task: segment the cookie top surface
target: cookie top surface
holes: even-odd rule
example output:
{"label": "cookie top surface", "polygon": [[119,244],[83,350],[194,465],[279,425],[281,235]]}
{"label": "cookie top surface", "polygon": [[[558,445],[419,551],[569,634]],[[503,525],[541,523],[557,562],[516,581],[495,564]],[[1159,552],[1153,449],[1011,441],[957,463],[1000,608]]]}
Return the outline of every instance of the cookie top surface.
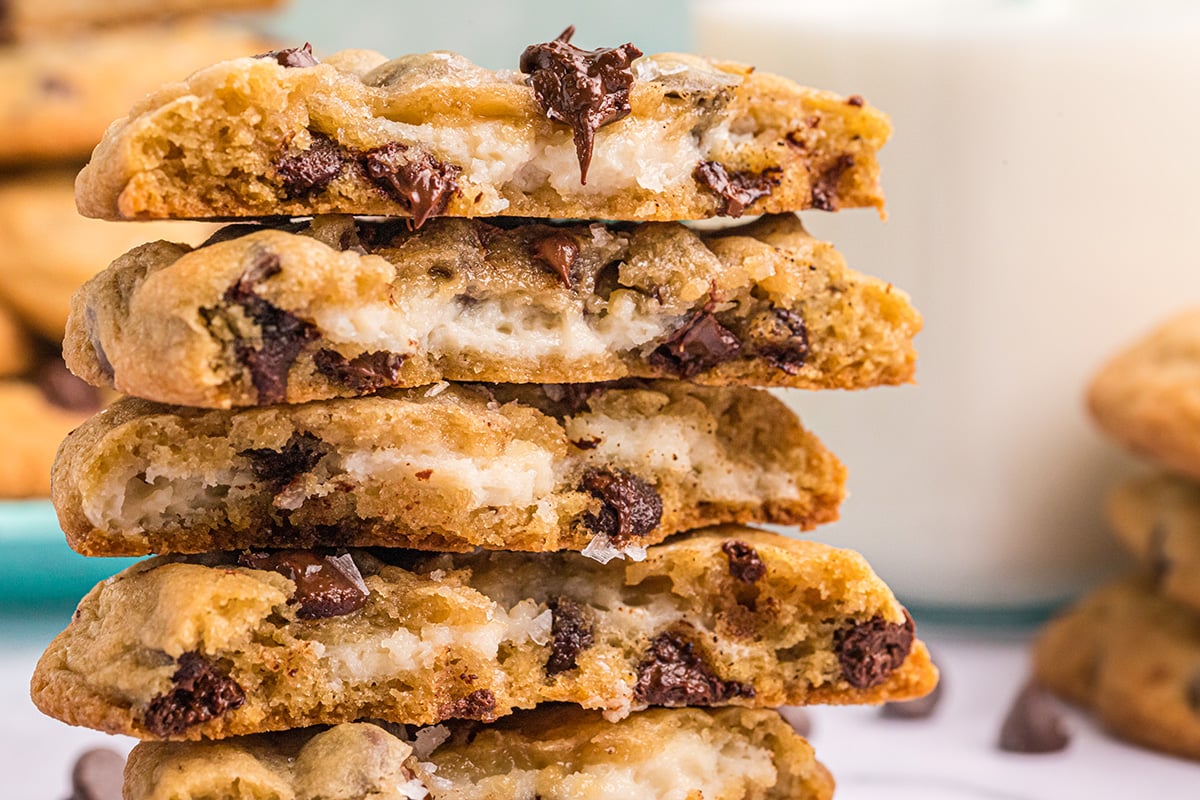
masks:
{"label": "cookie top surface", "polygon": [[642,57],[635,47],[583,52],[566,43],[548,43],[520,65],[529,72],[487,70],[452,52],[417,54],[392,59],[361,49],[336,53],[321,61],[302,48],[218,63],[152,94],[110,128],[77,182],[79,206],[86,215],[111,218],[295,216],[334,213],[413,216],[418,224],[436,215],[664,220],[862,206],[882,208],[876,153],[891,133],[887,117],[861,101],[811,89],[747,66],[670,53]]}
{"label": "cookie top surface", "polygon": [[[680,800],[702,794],[706,800],[825,800],[832,796],[833,782],[808,745],[773,711],[734,708],[717,710],[685,709],[643,711],[613,725],[596,714],[561,706],[520,713],[490,726],[459,722],[415,730],[409,737],[401,727],[359,723],[206,743],[145,743],[135,748],[130,758],[126,800],[265,800],[282,797],[360,800],[364,797],[417,798],[429,793],[467,800],[596,800],[626,791],[632,796]],[[679,769],[679,764],[703,765],[701,769]]]}
{"label": "cookie top surface", "polygon": [[1088,390],[1087,401],[1095,421],[1103,431],[1134,452],[1171,471],[1200,479],[1200,310],[1192,310],[1177,315],[1144,336],[1107,362],[1094,377]]}
{"label": "cookie top surface", "polygon": [[33,699],[44,712],[70,723],[152,739],[214,738],[370,718],[420,725],[457,717],[490,721],[543,702],[564,702],[604,711],[614,721],[646,706],[773,706],[812,703],[870,703],[921,696],[932,689],[937,675],[907,613],[858,554],[736,525],[698,531],[649,548],[645,560],[599,563],[575,553],[426,555],[392,551],[333,553],[282,551],[149,560],[96,587],[81,603],[74,620],[43,656],[33,680]]}

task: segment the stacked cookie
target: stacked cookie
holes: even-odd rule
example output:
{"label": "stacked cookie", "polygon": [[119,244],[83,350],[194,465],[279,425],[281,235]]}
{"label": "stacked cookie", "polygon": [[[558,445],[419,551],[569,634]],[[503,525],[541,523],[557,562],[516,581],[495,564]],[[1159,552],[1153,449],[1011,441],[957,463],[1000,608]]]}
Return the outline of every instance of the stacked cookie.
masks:
{"label": "stacked cookie", "polygon": [[[901,291],[852,271],[829,245],[810,238],[791,211],[881,205],[875,154],[890,132],[886,118],[860,101],[805,89],[746,67],[680,55],[642,56],[632,45],[585,52],[567,34],[523,53],[520,72],[489,72],[450,52],[393,59],[357,50],[318,61],[308,46],[217,64],[151,96],[111,128],[77,183],[82,210],[107,218],[243,218],[195,248],[158,241],[132,250],[76,293],[64,351],[76,374],[129,394],[65,440],[54,470],[54,500],[72,547],[91,555],[161,554],[94,588],[37,667],[32,692],[41,710],[64,721],[143,738],[127,769],[126,798],[592,797],[597,796],[826,798],[833,784],[801,737],[771,709],[788,703],[874,703],[922,696],[937,676],[906,612],[858,554],[742,526],[754,521],[810,527],[834,518],[843,495],[844,468],[763,386],[858,388],[910,380],[919,318]],[[671,220],[767,212],[757,222],[703,233]]]}
{"label": "stacked cookie", "polygon": [[102,265],[149,237],[200,241],[211,233],[211,226],[162,221],[142,230],[84,219],[75,212],[73,178],[111,120],[161,82],[161,74],[185,74],[221,58],[270,49],[260,36],[194,15],[230,9],[270,7],[272,0],[239,0],[154,2],[133,0],[84,3],[73,0],[8,0],[0,4],[0,193],[0,412],[0,434],[8,454],[0,469],[0,498],[48,496],[50,468],[59,440],[100,408],[106,397],[68,373],[59,356],[71,293]]}
{"label": "stacked cookie", "polygon": [[1034,661],[1040,678],[1067,699],[1094,710],[1103,723],[1119,736],[1159,750],[1200,760],[1200,380],[1200,311],[1189,311],[1169,321],[1108,362],[1095,377],[1087,396],[1092,415],[1105,434],[1154,463],[1160,472],[1129,480],[1112,491],[1107,508],[1110,524],[1141,566],[1139,572],[1096,591],[1049,625],[1038,640]]}

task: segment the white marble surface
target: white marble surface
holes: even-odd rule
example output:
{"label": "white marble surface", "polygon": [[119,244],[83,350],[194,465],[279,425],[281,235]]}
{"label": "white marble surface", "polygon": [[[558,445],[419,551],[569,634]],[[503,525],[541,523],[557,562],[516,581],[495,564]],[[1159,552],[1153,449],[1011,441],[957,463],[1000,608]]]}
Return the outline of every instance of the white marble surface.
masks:
{"label": "white marble surface", "polygon": [[[1195,797],[1200,789],[1200,765],[1155,754],[1116,742],[1096,730],[1082,715],[1071,714],[1073,741],[1065,753],[1036,756],[997,752],[993,743],[1010,699],[1025,676],[1025,637],[1018,635],[929,628],[923,632],[944,667],[946,682],[942,701],[933,719],[920,721],[882,719],[875,708],[813,708],[812,743],[839,781],[838,800],[1097,800],[1153,797],[1157,800]],[[66,726],[40,716],[27,698],[28,677],[54,622],[25,621],[1,631],[0,680],[0,797],[18,800],[63,800],[67,795],[68,767],[78,752],[90,746],[105,745],[126,751],[131,742]]]}

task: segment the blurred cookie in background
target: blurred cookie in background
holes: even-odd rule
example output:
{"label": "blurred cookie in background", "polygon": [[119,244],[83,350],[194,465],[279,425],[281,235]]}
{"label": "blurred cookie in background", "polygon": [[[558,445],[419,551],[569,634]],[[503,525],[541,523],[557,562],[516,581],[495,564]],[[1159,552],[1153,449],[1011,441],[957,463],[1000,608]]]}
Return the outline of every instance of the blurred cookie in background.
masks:
{"label": "blurred cookie in background", "polygon": [[281,5],[281,0],[102,0],[6,0],[0,7],[0,41],[25,41],[81,32],[112,25],[167,20],[185,16],[233,11],[249,11],[269,9]]}
{"label": "blurred cookie in background", "polygon": [[35,359],[35,342],[10,308],[0,303],[0,378],[6,378],[21,374],[31,367]]}

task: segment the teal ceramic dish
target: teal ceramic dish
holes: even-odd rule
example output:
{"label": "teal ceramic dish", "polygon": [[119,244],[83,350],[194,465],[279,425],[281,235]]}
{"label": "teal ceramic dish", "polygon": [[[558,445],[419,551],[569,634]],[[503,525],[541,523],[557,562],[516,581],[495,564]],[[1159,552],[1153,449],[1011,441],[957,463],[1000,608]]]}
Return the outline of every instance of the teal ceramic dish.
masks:
{"label": "teal ceramic dish", "polygon": [[69,604],[74,604],[95,584],[134,563],[137,559],[119,558],[84,558],[70,549],[60,528],[54,509],[48,500],[23,500],[19,501],[0,501],[0,564],[0,610]]}

